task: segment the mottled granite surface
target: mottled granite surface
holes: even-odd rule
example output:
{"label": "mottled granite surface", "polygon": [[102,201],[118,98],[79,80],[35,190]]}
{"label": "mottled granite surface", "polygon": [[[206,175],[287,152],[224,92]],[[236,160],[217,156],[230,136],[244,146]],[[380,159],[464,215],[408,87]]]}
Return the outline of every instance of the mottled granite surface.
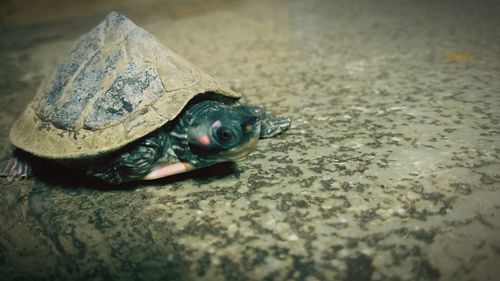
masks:
{"label": "mottled granite surface", "polygon": [[28,5],[26,1],[7,1],[0,4],[0,102],[0,125],[1,155],[8,155],[10,148],[7,137],[10,125],[33,96],[35,89],[75,39],[99,22],[110,9],[118,9],[154,34],[176,52],[245,95],[246,101],[294,118],[293,128],[279,137],[261,142],[257,151],[235,166],[223,165],[171,179],[118,189],[84,180],[70,173],[56,170],[27,181],[8,183],[1,178],[0,201],[0,275],[2,280],[456,280],[497,280],[500,273],[500,17],[499,1],[324,1],[202,1],[174,3],[125,1],[85,5],[43,1]]}

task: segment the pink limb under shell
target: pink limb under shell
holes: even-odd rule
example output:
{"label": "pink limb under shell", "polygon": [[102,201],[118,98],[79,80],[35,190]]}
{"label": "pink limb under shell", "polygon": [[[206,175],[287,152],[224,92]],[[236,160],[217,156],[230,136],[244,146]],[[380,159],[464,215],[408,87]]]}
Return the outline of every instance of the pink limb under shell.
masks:
{"label": "pink limb under shell", "polygon": [[186,162],[178,162],[178,163],[162,166],[154,170],[147,175],[142,179],[146,180],[152,180],[169,176],[184,173],[195,169],[193,166]]}

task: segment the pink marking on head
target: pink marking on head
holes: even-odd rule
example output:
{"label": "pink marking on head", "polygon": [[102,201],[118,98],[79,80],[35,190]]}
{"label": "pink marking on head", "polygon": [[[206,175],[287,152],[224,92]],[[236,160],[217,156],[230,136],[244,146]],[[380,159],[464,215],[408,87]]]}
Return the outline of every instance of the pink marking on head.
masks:
{"label": "pink marking on head", "polygon": [[215,128],[220,127],[221,127],[222,124],[221,124],[220,120],[215,121],[212,125],[212,127],[217,127]]}
{"label": "pink marking on head", "polygon": [[204,145],[208,145],[210,144],[210,140],[208,136],[207,135],[203,135],[199,137],[198,140],[200,144]]}

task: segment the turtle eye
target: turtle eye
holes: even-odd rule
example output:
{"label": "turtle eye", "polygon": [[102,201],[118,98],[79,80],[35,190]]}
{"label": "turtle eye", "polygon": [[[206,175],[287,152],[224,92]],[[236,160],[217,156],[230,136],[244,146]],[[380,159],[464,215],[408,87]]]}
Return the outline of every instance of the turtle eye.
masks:
{"label": "turtle eye", "polygon": [[220,127],[216,130],[216,134],[215,134],[217,142],[224,144],[231,143],[235,136],[235,134],[230,128],[226,127]]}

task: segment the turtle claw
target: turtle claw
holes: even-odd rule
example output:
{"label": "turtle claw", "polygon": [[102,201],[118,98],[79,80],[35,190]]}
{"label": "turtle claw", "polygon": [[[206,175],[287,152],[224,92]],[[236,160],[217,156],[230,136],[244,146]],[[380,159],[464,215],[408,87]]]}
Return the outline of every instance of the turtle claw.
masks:
{"label": "turtle claw", "polygon": [[1,177],[6,177],[8,182],[16,180],[25,180],[32,175],[32,169],[29,163],[21,156],[14,152],[12,156],[8,161],[4,168],[0,174]]}
{"label": "turtle claw", "polygon": [[264,114],[264,116],[261,121],[261,130],[260,137],[261,139],[266,138],[270,138],[275,136],[281,133],[289,128],[291,124],[291,118],[287,117],[280,117],[267,114]]}

